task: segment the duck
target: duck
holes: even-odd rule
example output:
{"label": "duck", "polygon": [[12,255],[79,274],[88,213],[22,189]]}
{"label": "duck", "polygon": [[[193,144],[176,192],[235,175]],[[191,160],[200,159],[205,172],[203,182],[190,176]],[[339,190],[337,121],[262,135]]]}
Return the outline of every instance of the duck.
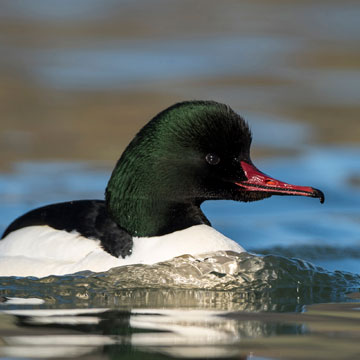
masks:
{"label": "duck", "polygon": [[244,248],[235,241],[215,230],[201,209],[201,204],[207,200],[230,200],[242,202],[258,201],[275,195],[300,196],[318,198],[324,203],[324,192],[312,187],[292,185],[269,176],[259,170],[250,159],[252,136],[248,123],[236,112],[227,105],[215,101],[193,100],[177,103],[160,112],[139,131],[123,152],[112,173],[106,188],[104,200],[77,200],[47,205],[30,211],[14,220],[6,229],[0,241],[0,276],[39,277],[72,274],[83,271],[104,272],[114,267],[137,264],[154,264],[187,254],[194,256],[215,251],[245,252]]}

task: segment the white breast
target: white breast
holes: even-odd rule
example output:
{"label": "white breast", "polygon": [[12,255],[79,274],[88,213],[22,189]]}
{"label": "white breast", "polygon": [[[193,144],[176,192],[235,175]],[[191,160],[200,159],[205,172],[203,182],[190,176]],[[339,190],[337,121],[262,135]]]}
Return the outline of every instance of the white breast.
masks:
{"label": "white breast", "polygon": [[240,245],[208,226],[204,225],[198,225],[163,236],[146,238],[134,238],[134,244],[132,254],[124,259],[112,256],[103,250],[100,245],[100,241],[88,239],[74,232],[59,231],[47,226],[33,226],[16,230],[0,241],[0,276],[27,276],[44,277],[50,275],[64,275],[86,270],[97,272],[106,271],[114,267],[139,263],[146,264],[152,264],[163,261],[185,254],[195,255],[220,250],[230,250],[238,252],[245,251]]}

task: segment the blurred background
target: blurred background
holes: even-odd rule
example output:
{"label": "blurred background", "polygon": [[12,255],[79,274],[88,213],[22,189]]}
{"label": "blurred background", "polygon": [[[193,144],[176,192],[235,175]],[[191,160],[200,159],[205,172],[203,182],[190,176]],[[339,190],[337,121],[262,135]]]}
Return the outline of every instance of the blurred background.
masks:
{"label": "blurred background", "polygon": [[[239,238],[235,229],[245,234],[252,220],[254,225],[249,237],[255,239],[250,248],[257,250],[270,231],[283,241],[304,242],[324,241],[335,246],[345,236],[349,254],[360,257],[359,183],[360,125],[360,2],[351,0],[336,1],[326,0],[225,0],[149,0],[2,0],[0,4],[0,223],[2,229],[15,217],[34,206],[49,202],[90,197],[101,198],[112,168],[122,151],[141,126],[161,110],[177,101],[193,99],[211,99],[228,104],[248,120],[254,132],[252,155],[255,163],[265,163],[263,170],[282,180],[319,187],[326,192],[327,202],[322,208],[307,199],[278,199],[263,203],[262,232],[254,219],[248,217],[242,229],[239,218],[229,220],[230,213],[242,211],[242,207],[208,209],[216,220],[215,225],[228,234]],[[286,218],[284,213],[274,212],[275,208],[288,212],[297,209],[292,218],[281,225],[281,235],[271,225]],[[260,211],[258,205],[246,205],[247,216]],[[317,224],[308,225],[316,215]],[[355,261],[352,266],[342,268],[355,270]],[[277,217],[272,223],[270,214]]]}
{"label": "blurred background", "polygon": [[[113,163],[140,127],[159,111],[175,102],[187,99],[212,99],[229,104],[254,125],[256,149],[271,147],[280,140],[276,126],[267,128],[265,134],[257,129],[265,122],[296,123],[304,125],[295,129],[301,132],[301,142],[360,145],[360,5],[358,1],[304,0],[199,1],[176,0],[76,0],[4,0],[0,5],[0,168],[5,171],[13,162],[30,160],[104,160]],[[283,149],[293,150],[293,139],[284,139]]]}

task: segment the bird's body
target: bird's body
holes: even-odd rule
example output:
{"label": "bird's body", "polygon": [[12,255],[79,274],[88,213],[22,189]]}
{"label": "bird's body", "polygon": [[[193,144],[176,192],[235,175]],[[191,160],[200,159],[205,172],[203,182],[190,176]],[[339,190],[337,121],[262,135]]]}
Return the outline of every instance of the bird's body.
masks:
{"label": "bird's body", "polygon": [[275,195],[298,195],[323,198],[323,193],[313,188],[292,185],[276,180],[262,173],[251,163],[250,156],[251,134],[246,122],[226,105],[210,101],[192,101],[177,104],[163,111],[150,121],[135,137],[126,149],[116,165],[107,187],[105,200],[83,200],[50,205],[31,211],[15,220],[6,230],[0,243],[0,276],[32,276],[63,275],[85,270],[100,272],[118,266],[141,263],[151,264],[185,254],[193,255],[220,250],[245,251],[240,245],[213,229],[199,206],[206,200],[217,200],[256,201]]}
{"label": "bird's body", "polygon": [[194,255],[222,250],[229,250],[239,252],[245,251],[242,247],[234,241],[226,237],[208,225],[197,225],[165,235],[146,238],[133,238],[132,253],[124,258],[112,256],[102,248],[100,240],[87,238],[76,232],[69,232],[62,230],[55,230],[47,225],[22,228],[11,233],[0,244],[0,253],[6,254],[6,257],[0,256],[0,275],[5,276],[29,276],[42,277],[50,275],[63,275],[88,270],[95,272],[102,272],[118,266],[137,264],[152,264],[163,261],[185,254]]}

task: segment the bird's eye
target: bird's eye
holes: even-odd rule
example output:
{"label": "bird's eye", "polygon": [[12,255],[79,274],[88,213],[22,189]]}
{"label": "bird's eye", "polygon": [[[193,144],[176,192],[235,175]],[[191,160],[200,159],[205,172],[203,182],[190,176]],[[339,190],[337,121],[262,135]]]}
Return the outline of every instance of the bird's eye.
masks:
{"label": "bird's eye", "polygon": [[207,162],[211,165],[216,165],[220,162],[220,158],[217,154],[213,153],[208,153],[210,154],[207,154],[205,158]]}

